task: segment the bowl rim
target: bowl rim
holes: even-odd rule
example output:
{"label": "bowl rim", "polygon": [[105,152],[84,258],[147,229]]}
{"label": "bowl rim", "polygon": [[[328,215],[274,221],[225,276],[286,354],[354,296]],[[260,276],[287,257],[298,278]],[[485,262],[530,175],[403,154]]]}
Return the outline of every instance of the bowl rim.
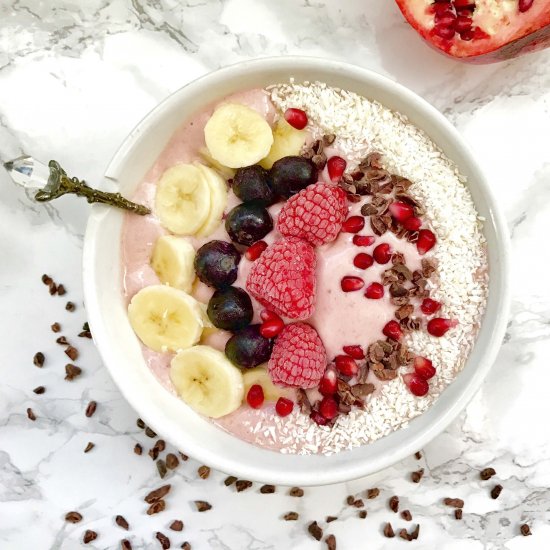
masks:
{"label": "bowl rim", "polygon": [[[129,133],[113,156],[105,172],[105,178],[116,180],[126,157],[134,145],[155,121],[156,114],[166,109],[191,87],[199,87],[211,81],[218,81],[242,72],[260,71],[267,66],[291,71],[298,65],[313,70],[328,70],[362,80],[383,88],[392,88],[414,109],[425,115],[449,137],[456,149],[476,174],[475,185],[483,195],[491,216],[486,222],[492,224],[495,234],[495,253],[502,270],[498,276],[500,294],[491,324],[492,328],[486,348],[481,353],[481,361],[460,392],[435,421],[425,426],[418,435],[402,444],[385,460],[380,459],[371,465],[365,463],[345,461],[338,467],[325,468],[306,474],[293,472],[285,468],[275,471],[260,464],[244,464],[236,458],[217,454],[198,444],[185,442],[185,452],[194,458],[217,469],[243,478],[282,485],[321,485],[348,481],[377,472],[411,455],[443,431],[467,405],[479,389],[495,360],[505,333],[510,309],[509,256],[510,245],[507,226],[494,195],[470,148],[458,131],[441,113],[420,96],[394,80],[368,69],[347,63],[320,57],[298,56],[281,56],[247,60],[218,69],[191,81],[168,96],[144,116]],[[176,444],[161,422],[162,413],[127,388],[122,374],[114,366],[114,353],[110,346],[108,335],[103,324],[93,266],[96,260],[95,239],[105,213],[103,205],[92,205],[84,240],[83,269],[84,300],[95,343],[102,359],[119,390],[130,405],[155,431]],[[434,404],[426,411],[410,421],[412,423],[421,418],[440,402],[442,397],[457,380],[453,380]],[[277,453],[281,457],[301,456]],[[485,312],[482,327],[486,323]],[[352,449],[341,453],[353,453]],[[263,448],[264,452],[273,452]]]}

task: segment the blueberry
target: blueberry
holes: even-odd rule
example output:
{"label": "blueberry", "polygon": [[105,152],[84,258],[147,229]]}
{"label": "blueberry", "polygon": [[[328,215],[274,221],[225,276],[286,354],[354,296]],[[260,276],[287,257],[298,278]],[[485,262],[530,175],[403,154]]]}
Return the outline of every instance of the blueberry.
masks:
{"label": "blueberry", "polygon": [[205,284],[211,287],[218,288],[222,288],[230,285],[237,279],[238,271],[238,265],[240,261],[240,254],[233,244],[225,241],[213,240],[208,242],[198,249],[194,262],[194,267],[197,277]]}
{"label": "blueberry", "polygon": [[254,367],[267,361],[271,355],[272,347],[272,341],[263,337],[259,330],[260,324],[255,324],[240,330],[233,335],[228,341],[225,347],[225,354],[231,362],[240,367],[247,368]]}
{"label": "blueberry", "polygon": [[288,156],[276,161],[273,165],[270,172],[272,184],[272,188],[275,194],[287,198],[297,193],[309,185],[317,182],[318,170],[314,163],[309,159],[298,156]]}
{"label": "blueberry", "polygon": [[272,190],[270,177],[268,171],[258,165],[248,166],[250,167],[239,168],[236,173],[233,181],[232,188],[234,194],[244,202],[256,200],[266,206],[275,203],[275,195]]}
{"label": "blueberry", "polygon": [[232,209],[228,214],[225,223],[226,230],[232,240],[237,243],[248,246],[261,239],[273,229],[273,221],[267,209],[258,201],[253,201],[240,204]]}
{"label": "blueberry", "polygon": [[208,303],[207,312],[208,317],[215,327],[223,330],[236,331],[241,329],[249,325],[253,317],[253,310],[251,300],[247,292],[240,288],[236,287],[226,287],[228,288],[216,290]]}

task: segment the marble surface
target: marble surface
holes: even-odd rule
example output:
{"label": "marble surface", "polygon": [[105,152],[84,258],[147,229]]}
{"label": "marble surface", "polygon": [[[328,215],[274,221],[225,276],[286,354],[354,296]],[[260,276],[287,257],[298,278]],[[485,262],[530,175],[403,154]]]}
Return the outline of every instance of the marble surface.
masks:
{"label": "marble surface", "polygon": [[[147,451],[154,443],[136,427],[136,416],[113,384],[91,341],[76,336],[87,317],[82,304],[80,255],[89,206],[68,196],[50,205],[38,205],[0,171],[0,301],[2,308],[0,362],[0,546],[1,550],[81,549],[83,532],[93,528],[100,536],[87,548],[120,548],[120,540],[127,537],[135,548],[160,548],[154,532],[161,531],[171,537],[173,549],[187,539],[194,549],[264,550],[325,548],[307,534],[306,524],[332,514],[340,517],[324,531],[336,534],[339,549],[397,549],[406,542],[383,538],[380,527],[386,520],[401,528],[406,523],[388,510],[387,499],[395,493],[421,526],[420,538],[411,548],[456,550],[547,549],[550,536],[550,433],[547,428],[550,342],[550,299],[547,280],[550,161],[548,138],[550,127],[550,50],[493,66],[468,66],[451,61],[428,49],[406,25],[391,0],[179,0],[51,0],[5,0],[0,7],[0,161],[26,152],[42,159],[59,158],[70,173],[97,182],[117,146],[134,124],[163,98],[193,78],[226,64],[263,55],[309,54],[341,59],[379,71],[412,88],[445,113],[474,147],[506,215],[512,235],[513,307],[506,339],[490,377],[464,413],[447,430],[424,449],[421,461],[411,458],[374,477],[340,485],[307,489],[303,499],[291,498],[283,487],[273,495],[261,495],[257,484],[242,494],[224,486],[222,473],[213,472],[207,480],[200,479],[192,458],[164,479],[173,485],[166,512],[147,517],[143,496],[162,482]],[[49,328],[55,320],[62,324],[62,333],[78,346],[83,375],[71,383],[63,381],[66,358]],[[344,505],[347,494],[361,495],[373,485],[382,489],[380,498],[367,502],[368,519],[357,519],[357,510]],[[68,288],[66,297],[50,297],[39,277],[46,272]],[[464,519],[458,522],[440,501],[447,496],[465,498]],[[499,475],[489,482],[481,482],[477,471],[491,464]],[[63,521],[66,511],[79,510],[85,518],[75,525]],[[210,501],[214,509],[199,515],[192,503],[198,499]],[[408,475],[420,466],[427,471],[421,484],[412,484]],[[47,356],[43,369],[36,369],[31,359],[38,350]],[[177,517],[186,523],[182,533],[171,532],[167,525]],[[128,534],[113,522],[119,513],[132,525]],[[96,414],[88,419],[83,412],[91,399],[99,402]],[[497,482],[505,487],[498,501],[490,498],[489,490]],[[283,522],[281,516],[292,509],[300,513],[299,522]],[[526,521],[532,526],[532,537],[520,536],[519,525]],[[65,311],[66,300],[76,302],[76,312]],[[139,441],[145,448],[143,457],[132,450]],[[36,411],[36,422],[27,419],[26,408]],[[89,440],[97,445],[88,454],[82,452]],[[42,396],[31,391],[40,384],[47,388]]]}

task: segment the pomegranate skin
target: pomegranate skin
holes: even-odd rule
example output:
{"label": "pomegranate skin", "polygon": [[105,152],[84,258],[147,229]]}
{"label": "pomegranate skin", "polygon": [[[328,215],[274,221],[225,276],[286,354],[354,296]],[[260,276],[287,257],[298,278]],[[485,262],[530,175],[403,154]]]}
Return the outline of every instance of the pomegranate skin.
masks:
{"label": "pomegranate skin", "polygon": [[511,34],[509,29],[497,30],[496,34],[486,39],[462,41],[458,35],[451,39],[445,39],[434,34],[431,28],[424,26],[415,16],[412,5],[418,5],[419,0],[395,0],[398,6],[408,22],[432,48],[454,59],[473,64],[488,64],[508,60],[529,53],[550,47],[550,0],[536,0],[528,11],[516,14],[517,21],[514,21],[514,29]]}

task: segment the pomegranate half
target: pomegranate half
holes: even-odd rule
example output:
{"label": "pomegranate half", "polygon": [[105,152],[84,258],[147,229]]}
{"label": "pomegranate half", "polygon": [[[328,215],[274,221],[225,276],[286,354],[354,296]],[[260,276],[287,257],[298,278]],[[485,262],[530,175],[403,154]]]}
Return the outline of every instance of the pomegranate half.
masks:
{"label": "pomegranate half", "polygon": [[523,54],[550,46],[550,0],[395,0],[407,20],[413,27],[430,45],[452,57],[474,63],[488,63],[509,59]]}

